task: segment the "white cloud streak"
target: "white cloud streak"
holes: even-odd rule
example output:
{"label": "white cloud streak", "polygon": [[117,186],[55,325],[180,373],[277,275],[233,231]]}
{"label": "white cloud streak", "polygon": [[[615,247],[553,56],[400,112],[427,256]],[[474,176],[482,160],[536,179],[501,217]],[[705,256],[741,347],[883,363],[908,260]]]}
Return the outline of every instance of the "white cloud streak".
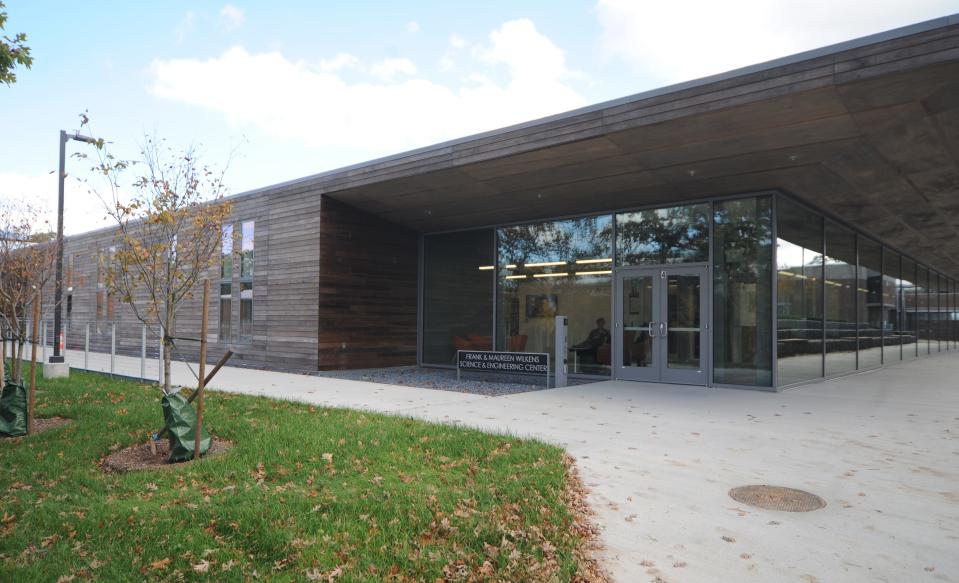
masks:
{"label": "white cloud streak", "polygon": [[245,11],[231,4],[226,4],[221,9],[219,13],[224,27],[228,30],[240,28],[245,22]]}
{"label": "white cloud streak", "polygon": [[[471,81],[455,88],[416,76],[415,64],[402,58],[382,70],[371,69],[367,78],[356,80],[343,78],[338,71],[348,65],[356,67],[356,61],[338,55],[320,67],[291,59],[279,52],[252,53],[237,45],[216,58],[157,60],[152,63],[152,92],[160,98],[192,104],[225,115],[230,122],[241,127],[254,127],[273,137],[300,140],[315,146],[352,147],[374,156],[495,128],[575,108],[587,102],[568,82],[576,74],[567,69],[564,52],[536,29],[531,21],[523,19],[506,23],[489,34],[489,43],[477,51]],[[477,69],[506,71],[499,83],[477,74]],[[405,74],[397,79],[375,73]],[[343,67],[330,66],[334,61]]]}

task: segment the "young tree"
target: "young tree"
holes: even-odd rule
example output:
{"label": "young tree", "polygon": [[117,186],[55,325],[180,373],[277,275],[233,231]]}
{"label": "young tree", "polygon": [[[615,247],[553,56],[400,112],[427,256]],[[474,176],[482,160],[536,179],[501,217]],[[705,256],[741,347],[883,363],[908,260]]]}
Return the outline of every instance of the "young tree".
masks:
{"label": "young tree", "polygon": [[[107,178],[108,192],[95,191],[104,202],[117,227],[114,255],[103,267],[107,290],[130,307],[134,315],[163,341],[163,392],[170,393],[170,371],[178,310],[184,302],[193,296],[200,281],[219,258],[222,227],[231,210],[231,203],[222,200],[225,190],[223,175],[200,163],[194,151],[176,152],[163,141],[147,137],[138,161],[119,161],[106,152],[103,143],[98,143],[99,162],[95,170]],[[120,187],[121,177],[135,170],[136,175],[130,184],[130,193]]]}
{"label": "young tree", "polygon": [[[16,80],[14,70],[18,65],[30,68],[33,60],[30,54],[30,49],[26,44],[27,36],[23,33],[17,33],[12,38],[7,36],[0,37],[0,82],[11,86]],[[7,18],[4,2],[0,1],[0,32],[4,28]]]}
{"label": "young tree", "polygon": [[[56,251],[49,224],[38,209],[28,204],[5,201],[0,204],[0,318],[11,341],[11,378],[20,381],[23,377],[21,366],[24,345],[27,341],[27,329],[33,302],[41,300],[44,288],[51,282],[54,274]],[[0,375],[3,375],[5,363],[0,360]]]}

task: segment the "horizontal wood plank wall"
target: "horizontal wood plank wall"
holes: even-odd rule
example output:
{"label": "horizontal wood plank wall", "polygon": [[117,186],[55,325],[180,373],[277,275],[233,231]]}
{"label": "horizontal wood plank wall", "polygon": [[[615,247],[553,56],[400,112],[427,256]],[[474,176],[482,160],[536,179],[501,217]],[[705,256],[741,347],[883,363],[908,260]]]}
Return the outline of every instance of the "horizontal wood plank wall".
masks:
{"label": "horizontal wood plank wall", "polygon": [[[229,338],[220,338],[219,265],[212,267],[207,274],[211,281],[208,361],[216,362],[229,347],[235,351],[229,365],[283,370],[315,371],[317,367],[317,299],[319,291],[319,226],[320,196],[313,188],[276,188],[252,196],[232,197],[233,213],[229,220],[237,234],[243,221],[254,220],[253,341],[238,342],[240,304],[238,278],[232,279],[231,325],[232,333]],[[105,229],[66,238],[64,255],[65,287],[72,286],[72,292],[64,291],[64,297],[71,295],[72,317],[67,321],[66,299],[64,303],[64,325],[68,350],[83,350],[86,324],[90,324],[90,347],[92,351],[109,352],[111,343],[111,326],[116,323],[118,355],[139,356],[141,348],[141,325],[128,305],[113,298],[112,319],[105,301],[99,319],[97,313],[97,256],[116,243],[114,230]],[[178,311],[176,336],[199,337],[202,287],[200,283],[194,296],[183,303]],[[44,290],[44,316],[51,338],[53,333],[53,281]],[[198,342],[178,341],[175,359],[198,359]],[[158,337],[148,332],[147,349],[149,359],[158,355]],[[66,275],[72,256],[74,273]],[[234,272],[239,270],[239,257],[234,258]]]}
{"label": "horizontal wood plank wall", "polygon": [[319,342],[318,363],[320,370],[367,368],[416,364],[418,237],[415,232],[331,199],[324,197],[321,209],[320,242]]}

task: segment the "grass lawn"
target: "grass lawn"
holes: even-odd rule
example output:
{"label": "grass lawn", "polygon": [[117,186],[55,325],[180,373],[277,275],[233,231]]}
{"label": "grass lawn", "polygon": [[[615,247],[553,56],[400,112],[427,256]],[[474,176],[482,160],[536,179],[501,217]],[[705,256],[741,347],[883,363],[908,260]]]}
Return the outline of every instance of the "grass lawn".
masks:
{"label": "grass lawn", "polygon": [[70,380],[41,380],[37,401],[37,417],[64,416],[75,421],[69,426],[21,438],[0,440],[0,580],[17,582],[97,579],[104,581],[174,580],[417,581],[449,580],[564,581],[580,579],[591,567],[584,559],[585,527],[569,508],[578,504],[567,488],[567,470],[562,449],[541,443],[395,417],[213,392],[205,400],[205,420],[214,436],[234,442],[234,448],[221,456],[162,469],[122,474],[104,474],[97,463],[113,450],[145,441],[146,432],[162,426],[158,388],[73,370]]}

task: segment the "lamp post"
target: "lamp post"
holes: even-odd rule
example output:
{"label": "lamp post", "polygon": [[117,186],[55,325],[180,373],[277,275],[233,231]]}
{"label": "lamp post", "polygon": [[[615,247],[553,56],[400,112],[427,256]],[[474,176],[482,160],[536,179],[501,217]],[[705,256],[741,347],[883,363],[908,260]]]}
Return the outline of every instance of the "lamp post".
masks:
{"label": "lamp post", "polygon": [[[65,174],[65,154],[66,144],[70,139],[92,144],[98,144],[98,140],[94,138],[80,135],[79,132],[71,134],[61,130],[59,134],[59,173],[58,196],[57,241],[57,250],[54,299],[54,340],[53,353],[49,358],[50,364],[64,363],[65,359],[62,349],[63,342],[62,335],[62,299],[63,277],[63,247],[64,190]],[[69,367],[62,374],[56,376],[68,376]]]}

